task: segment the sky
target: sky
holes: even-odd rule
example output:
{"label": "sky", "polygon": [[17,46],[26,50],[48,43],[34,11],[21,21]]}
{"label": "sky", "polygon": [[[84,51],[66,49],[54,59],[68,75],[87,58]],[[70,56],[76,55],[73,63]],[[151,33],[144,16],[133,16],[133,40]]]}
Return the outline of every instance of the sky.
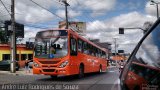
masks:
{"label": "sky", "polygon": [[[139,29],[125,29],[125,34],[122,35],[118,33],[119,31],[118,32],[119,27],[131,28],[133,27],[134,28],[139,27],[144,28],[144,23],[146,22],[150,22],[154,23],[157,18],[156,13],[156,5],[151,5],[151,4],[150,0],[67,0],[70,6],[68,8],[69,17],[69,21],[75,21],[86,22],[87,26],[86,35],[87,38],[94,39],[100,39],[101,42],[110,42],[112,45],[112,49],[114,52],[114,45],[115,39],[113,38],[118,38],[116,39],[117,45],[117,50],[124,50],[126,54],[127,53],[130,53],[134,48],[137,43],[143,35],[143,31]],[[65,11],[64,4],[60,1],[62,0],[15,0],[15,16],[16,22],[20,23],[25,25],[25,37],[22,41],[23,43],[30,38],[34,38],[35,36],[38,31],[43,30],[49,29],[58,28],[58,22],[61,21],[65,20]],[[10,11],[11,0],[1,0],[5,6],[6,6],[7,10],[4,7],[0,1],[0,21],[2,22],[10,19],[9,13],[6,10]],[[155,2],[160,2],[160,0],[155,0]]]}

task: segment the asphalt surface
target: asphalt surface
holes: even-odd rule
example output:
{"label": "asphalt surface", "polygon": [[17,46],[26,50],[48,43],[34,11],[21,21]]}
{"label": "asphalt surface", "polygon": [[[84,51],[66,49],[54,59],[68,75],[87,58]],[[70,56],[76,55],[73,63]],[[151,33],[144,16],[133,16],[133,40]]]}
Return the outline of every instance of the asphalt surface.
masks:
{"label": "asphalt surface", "polygon": [[27,89],[34,90],[70,90],[119,90],[119,80],[118,82],[119,73],[117,68],[111,68],[107,70],[109,71],[100,74],[96,73],[86,74],[84,78],[79,79],[75,76],[64,77],[60,77],[53,79],[49,77],[51,76],[39,75],[20,75],[14,74],[16,75],[6,74],[1,74],[0,72],[0,89],[6,90],[10,89],[11,90],[29,90]]}

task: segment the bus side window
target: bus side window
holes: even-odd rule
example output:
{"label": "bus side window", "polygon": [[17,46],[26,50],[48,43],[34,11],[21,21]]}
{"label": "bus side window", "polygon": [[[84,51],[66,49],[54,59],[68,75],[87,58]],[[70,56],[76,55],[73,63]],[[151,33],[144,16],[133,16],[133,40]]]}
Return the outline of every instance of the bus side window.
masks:
{"label": "bus side window", "polygon": [[70,53],[72,56],[76,56],[77,54],[77,43],[76,39],[75,39],[71,37],[70,42],[70,47],[71,45],[70,49]]}
{"label": "bus side window", "polygon": [[82,40],[78,39],[78,51],[83,52],[82,50],[83,46],[83,44]]}
{"label": "bus side window", "polygon": [[83,50],[85,54],[89,54],[88,46],[87,42],[84,42],[83,46]]}

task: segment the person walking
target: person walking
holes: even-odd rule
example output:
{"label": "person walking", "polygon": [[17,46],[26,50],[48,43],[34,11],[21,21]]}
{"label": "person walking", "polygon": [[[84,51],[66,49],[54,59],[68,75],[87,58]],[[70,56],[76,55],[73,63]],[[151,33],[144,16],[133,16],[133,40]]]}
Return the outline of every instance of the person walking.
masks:
{"label": "person walking", "polygon": [[25,68],[26,74],[27,72],[30,73],[30,71],[29,62],[26,58],[25,64]]}
{"label": "person walking", "polygon": [[121,74],[122,69],[123,71],[124,63],[122,59],[119,63],[119,71]]}

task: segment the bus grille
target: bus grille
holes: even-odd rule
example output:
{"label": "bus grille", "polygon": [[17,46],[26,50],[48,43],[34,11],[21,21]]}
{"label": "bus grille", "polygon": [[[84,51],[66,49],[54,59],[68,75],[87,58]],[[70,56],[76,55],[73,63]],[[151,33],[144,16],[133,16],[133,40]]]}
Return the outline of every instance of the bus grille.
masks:
{"label": "bus grille", "polygon": [[56,70],[54,69],[43,69],[44,72],[54,72]]}
{"label": "bus grille", "polygon": [[55,64],[59,63],[59,61],[38,61],[42,64]]}
{"label": "bus grille", "polygon": [[45,68],[52,67],[57,67],[55,66],[51,65],[53,66],[49,65],[43,65],[41,66]]}

